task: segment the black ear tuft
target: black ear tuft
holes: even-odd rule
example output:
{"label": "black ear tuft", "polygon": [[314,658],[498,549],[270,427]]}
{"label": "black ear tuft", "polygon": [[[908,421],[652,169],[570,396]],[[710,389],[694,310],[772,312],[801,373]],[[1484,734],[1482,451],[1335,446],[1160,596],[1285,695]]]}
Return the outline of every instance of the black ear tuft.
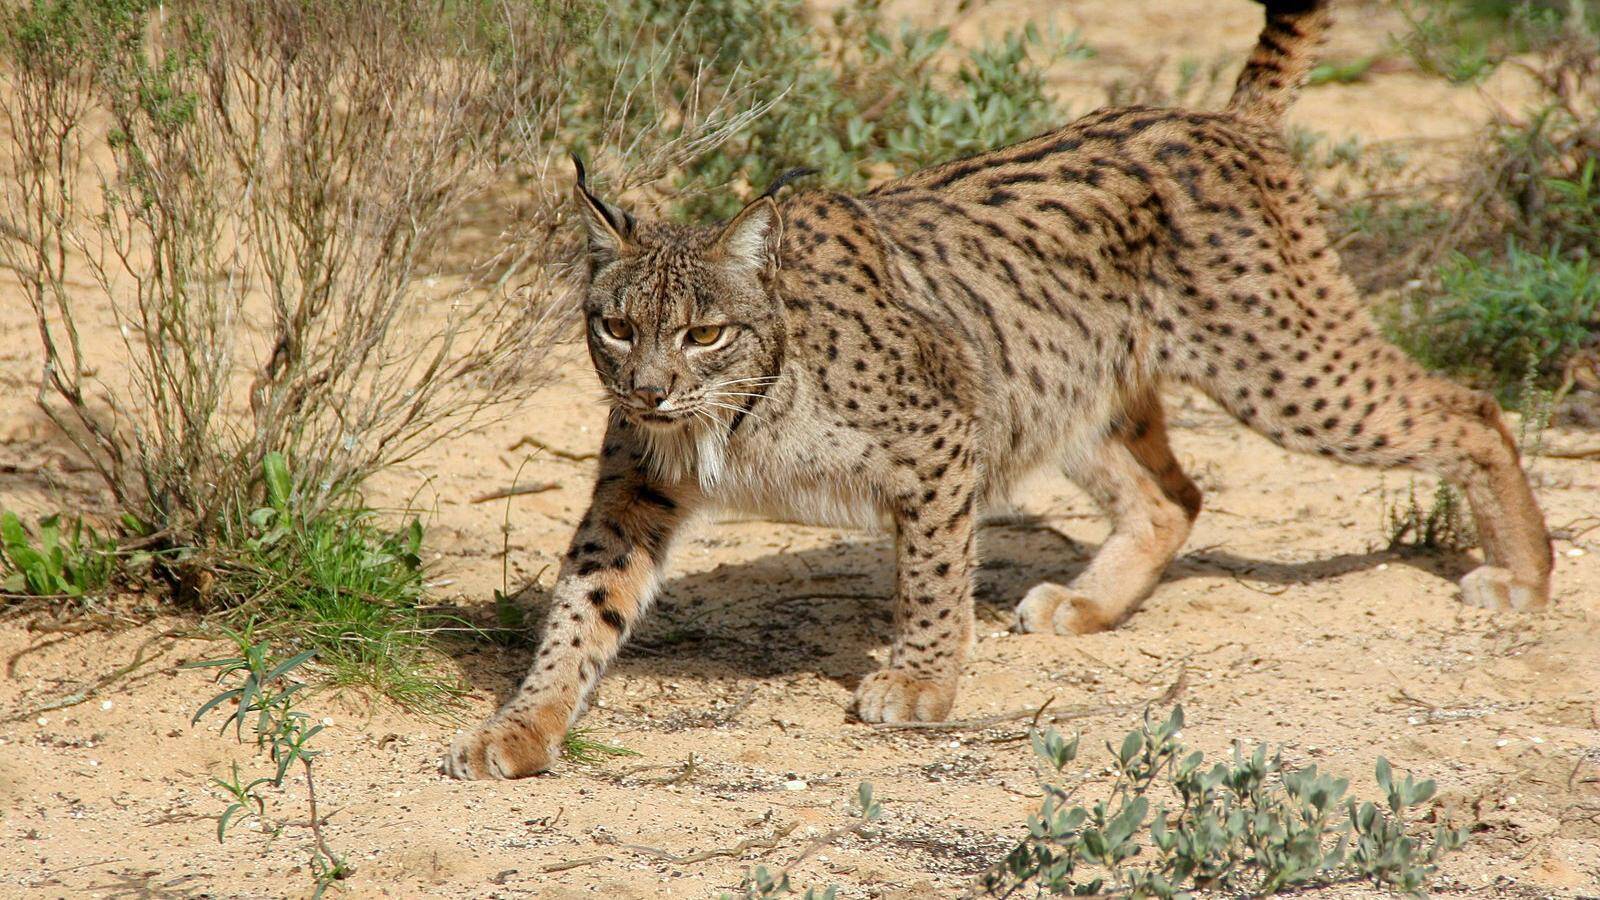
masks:
{"label": "black ear tuft", "polygon": [[569,157],[575,168],[575,185],[594,212],[602,218],[607,226],[621,238],[632,234],[636,225],[636,219],[625,210],[615,208],[599,199],[587,186],[586,168],[582,160],[575,151],[569,151]]}
{"label": "black ear tuft", "polygon": [[765,197],[775,197],[780,190],[791,182],[800,178],[812,175],[820,174],[817,169],[806,167],[788,169],[778,176],[766,189],[760,196]]}
{"label": "black ear tuft", "polygon": [[617,259],[627,252],[636,224],[633,216],[600,200],[588,187],[586,169],[582,160],[575,152],[568,152],[575,171],[574,191],[583,213],[582,219],[587,231],[591,269]]}

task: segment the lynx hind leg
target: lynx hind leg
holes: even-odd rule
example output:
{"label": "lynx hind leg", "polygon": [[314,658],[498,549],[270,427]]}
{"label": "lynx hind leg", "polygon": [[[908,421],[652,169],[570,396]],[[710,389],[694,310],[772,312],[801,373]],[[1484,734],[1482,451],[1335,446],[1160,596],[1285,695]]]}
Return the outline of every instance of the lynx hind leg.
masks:
{"label": "lynx hind leg", "polygon": [[1493,398],[1432,375],[1376,334],[1364,314],[1355,313],[1320,328],[1298,327],[1270,334],[1251,346],[1211,346],[1215,357],[1192,379],[1245,424],[1287,449],[1317,454],[1364,466],[1418,468],[1461,486],[1472,508],[1486,563],[1461,580],[1462,599],[1469,604],[1495,609],[1530,609],[1547,604],[1553,555],[1543,516],[1521,468],[1517,448]]}
{"label": "lynx hind leg", "polygon": [[1152,391],[1138,398],[1125,412],[1123,420],[1086,464],[1068,473],[1112,519],[1113,529],[1084,572],[1066,586],[1044,582],[1032,588],[1017,607],[1018,626],[1022,631],[1079,634],[1111,629],[1126,619],[1154,589],[1170,561],[1184,543],[1201,506],[1200,492],[1181,470],[1168,445],[1164,415],[1158,398]]}

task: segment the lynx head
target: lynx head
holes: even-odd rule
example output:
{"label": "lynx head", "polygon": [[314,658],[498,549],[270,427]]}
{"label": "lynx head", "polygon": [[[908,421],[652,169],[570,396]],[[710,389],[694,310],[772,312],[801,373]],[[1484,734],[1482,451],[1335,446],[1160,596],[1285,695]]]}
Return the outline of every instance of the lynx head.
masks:
{"label": "lynx head", "polygon": [[646,437],[649,461],[662,478],[696,477],[707,489],[721,477],[727,438],[750,417],[760,417],[754,408],[778,379],[785,338],[780,304],[773,292],[782,225],[774,194],[794,173],[788,174],[722,226],[698,227],[636,221],[632,215],[597,198],[586,186],[582,164],[574,157],[577,170],[576,195],[588,236],[588,285],[584,300],[585,331],[590,354],[614,411]]}

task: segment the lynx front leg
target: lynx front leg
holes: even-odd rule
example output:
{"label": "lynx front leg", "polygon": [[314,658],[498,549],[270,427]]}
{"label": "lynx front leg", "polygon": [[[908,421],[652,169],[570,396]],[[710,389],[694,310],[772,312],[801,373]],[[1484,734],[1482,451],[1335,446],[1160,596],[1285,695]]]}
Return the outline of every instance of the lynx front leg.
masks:
{"label": "lynx front leg", "polygon": [[904,505],[897,513],[897,583],[894,601],[894,637],[889,665],[865,678],[855,693],[857,715],[865,722],[941,721],[948,715],[954,700],[963,663],[973,638],[972,574],[975,567],[975,522],[973,486],[947,479],[920,493],[920,502]]}
{"label": "lynx front leg", "polygon": [[582,520],[560,571],[537,657],[515,695],[483,724],[455,740],[443,765],[448,775],[466,779],[511,779],[535,774],[549,767],[566,732],[635,623],[654,599],[658,572],[673,533],[685,517],[694,492],[656,483],[640,472],[637,452],[616,437],[612,429],[590,509]]}

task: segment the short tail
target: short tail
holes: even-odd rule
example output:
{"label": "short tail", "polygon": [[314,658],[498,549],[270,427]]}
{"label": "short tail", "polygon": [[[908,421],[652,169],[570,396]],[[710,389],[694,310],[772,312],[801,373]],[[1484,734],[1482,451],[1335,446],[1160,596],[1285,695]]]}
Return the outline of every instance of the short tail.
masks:
{"label": "short tail", "polygon": [[1266,8],[1266,21],[1257,43],[1240,75],[1228,107],[1231,112],[1266,121],[1279,121],[1312,67],[1314,50],[1321,42],[1330,22],[1327,0],[1259,0]]}

